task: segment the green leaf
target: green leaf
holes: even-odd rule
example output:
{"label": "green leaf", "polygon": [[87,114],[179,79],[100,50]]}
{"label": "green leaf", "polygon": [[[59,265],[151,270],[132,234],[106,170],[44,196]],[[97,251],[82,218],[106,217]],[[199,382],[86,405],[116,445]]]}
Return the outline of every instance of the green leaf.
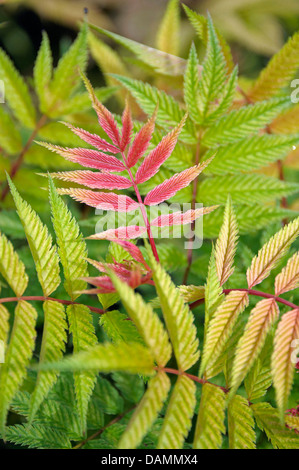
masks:
{"label": "green leaf", "polygon": [[[144,112],[150,115],[153,114],[158,102],[159,106],[157,116],[157,123],[166,129],[177,126],[181,121],[185,114],[184,110],[180,107],[179,103],[170,96],[147,83],[118,75],[113,75],[118,81],[128,89],[139,105]],[[180,134],[180,140],[186,143],[193,144],[197,142],[196,133],[194,126],[188,118]]]}
{"label": "green leaf", "polygon": [[131,342],[139,342],[144,345],[144,343],[137,330],[133,322],[124,314],[116,310],[107,311],[107,312],[100,316],[99,324],[104,330],[106,334],[111,341],[115,343],[122,342],[130,343]]}
{"label": "green leaf", "polygon": [[231,334],[238,317],[243,311],[248,304],[248,296],[246,292],[238,291],[231,291],[226,297],[222,303],[218,307],[212,319],[210,320],[206,336],[202,360],[200,368],[200,376],[204,372],[208,365],[210,368],[217,360],[223,351],[227,340]]}
{"label": "green leaf", "polygon": [[[183,4],[182,5],[189,20],[199,37],[202,41],[205,46],[207,45],[208,41],[208,22],[207,18],[203,16],[192,10]],[[234,64],[231,51],[229,46],[223,36],[217,30],[216,33],[220,44],[222,52],[225,58],[228,69],[231,72],[234,68]]]}
{"label": "green leaf", "polygon": [[[67,333],[66,335],[67,326],[64,306],[61,304],[56,302],[46,301],[44,304],[44,322],[42,342],[40,356],[40,363],[47,362],[55,362],[62,358],[65,348],[65,344],[67,340]],[[35,388],[31,398],[29,419],[31,423],[34,417],[34,416],[51,388],[57,380],[57,374],[54,372],[47,372],[39,371]]]}
{"label": "green leaf", "polygon": [[160,371],[156,376],[149,381],[147,390],[132,417],[128,425],[119,442],[118,447],[120,449],[134,449],[139,445],[146,434],[152,426],[162,408],[163,404],[167,397],[170,387],[170,381],[166,374]]}
{"label": "green leaf", "polygon": [[154,375],[154,364],[153,359],[147,348],[137,343],[132,343],[129,345],[125,343],[120,343],[116,345],[108,343],[99,344],[86,350],[65,358],[59,362],[55,363],[44,364],[40,369],[44,370],[71,371],[90,371],[105,372],[122,371],[128,373],[150,375]]}
{"label": "green leaf", "polygon": [[12,181],[9,178],[9,184],[11,191],[17,210],[19,216],[25,231],[30,248],[35,264],[38,276],[38,278],[43,290],[44,296],[48,297],[60,284],[59,267],[59,260],[55,246],[52,245],[52,239],[48,232],[47,227],[43,225],[38,215],[33,210],[26,201],[22,199]]}
{"label": "green leaf", "polygon": [[158,295],[161,303],[161,307],[178,366],[182,370],[187,370],[196,363],[199,357],[199,347],[196,328],[194,324],[194,317],[188,306],[184,304],[184,301],[179,291],[173,283],[170,277],[158,263],[154,259],[152,254],[150,254],[150,259],[153,272],[153,278]]}
{"label": "green leaf", "polygon": [[197,53],[193,43],[190,49],[189,56],[185,73],[184,78],[184,99],[189,113],[191,117],[195,122],[200,123],[200,113],[198,105],[199,93],[199,63]]}
{"label": "green leaf", "polygon": [[20,301],[15,310],[14,322],[9,344],[6,350],[5,361],[1,366],[0,371],[0,381],[1,385],[0,394],[0,428],[2,435],[4,435],[5,424],[7,415],[11,401],[21,385],[26,375],[26,369],[31,359],[34,347],[36,334],[35,325],[37,314],[36,310],[28,303],[24,301]]}
{"label": "green leaf", "polygon": [[89,24],[90,28],[112,39],[136,55],[138,60],[150,67],[157,73],[170,76],[182,76],[186,65],[186,61],[178,57],[142,44],[106,30],[92,24]]}
{"label": "green leaf", "polygon": [[196,402],[196,386],[194,382],[187,377],[182,375],[178,378],[174,387],[163,423],[162,429],[159,437],[157,449],[181,449],[187,436],[192,424],[192,419]]}
{"label": "green leaf", "polygon": [[228,422],[229,444],[229,449],[256,449],[255,442],[256,438],[254,428],[255,425],[251,408],[245,398],[237,394],[228,405]]}
{"label": "green leaf", "polygon": [[131,375],[123,372],[112,373],[112,377],[114,381],[116,386],[121,393],[125,400],[129,401],[131,403],[138,403],[141,399],[144,393],[144,388],[145,388],[143,379],[139,376],[135,375]]}
{"label": "green leaf", "polygon": [[[259,136],[253,136],[241,140],[218,148],[216,155],[205,171],[206,174],[214,174],[221,175],[229,173],[234,174],[244,171],[248,172],[266,166],[270,163],[282,158],[291,151],[292,147],[298,145],[299,135],[270,135],[266,134]],[[206,155],[207,159],[210,154],[215,155],[215,148],[209,151]]]}
{"label": "green leaf", "polygon": [[257,132],[268,124],[281,112],[289,105],[289,98],[282,98],[278,99],[274,99],[246,106],[230,112],[224,116],[208,129],[204,135],[202,141],[203,145],[210,147],[216,144],[226,144],[257,133]]}
{"label": "green leaf", "polygon": [[[235,206],[235,211],[240,234],[252,233],[262,228],[267,227],[275,222],[288,218],[293,218],[298,216],[298,212],[278,207],[265,206],[259,205],[252,206],[248,205],[239,205]],[[217,237],[220,229],[223,218],[223,208],[220,208],[205,216],[204,231],[204,238],[213,238]]]}
{"label": "green leaf", "polygon": [[8,441],[18,445],[25,446],[29,448],[48,449],[71,449],[71,444],[69,439],[64,432],[58,431],[54,428],[49,427],[48,425],[36,424],[32,425],[22,424],[16,424],[18,425],[8,427],[6,431],[5,437]]}
{"label": "green leaf", "polygon": [[273,177],[269,177],[261,174],[250,174],[246,175],[228,175],[218,176],[211,178],[207,178],[199,184],[198,196],[204,205],[217,204],[225,204],[229,194],[235,204],[261,204],[272,201],[281,197],[290,195],[299,191],[299,184],[294,182],[286,182]]}
{"label": "green leaf", "polygon": [[207,383],[203,385],[200,406],[197,420],[193,447],[196,449],[217,449],[221,447],[222,441],[222,435],[226,431],[224,422],[225,416],[225,406],[226,400],[224,391],[220,388],[211,384]]}
{"label": "green leaf", "polygon": [[210,320],[213,316],[218,307],[224,299],[224,295],[221,287],[219,278],[217,272],[215,256],[215,252],[213,248],[210,258],[207,279],[205,287],[205,331],[207,332],[208,325]]}
{"label": "green leaf", "polygon": [[116,276],[111,273],[111,278],[123,304],[127,311],[129,316],[133,321],[155,360],[160,367],[164,367],[170,359],[172,350],[170,345],[168,336],[160,319],[154,312],[149,304],[146,304],[140,295],[135,293],[127,284],[119,280]]}
{"label": "green leaf", "polygon": [[208,126],[223,115],[224,115],[227,110],[229,110],[233,103],[237,88],[238,70],[237,65],[233,70],[226,83],[224,86],[223,91],[221,95],[218,100],[218,103],[213,108],[210,112],[209,116],[205,118],[205,126]]}
{"label": "green leaf", "polygon": [[[71,305],[67,307],[67,314],[69,323],[70,333],[72,334],[74,354],[85,351],[94,346],[97,342],[92,316],[88,308],[83,305]],[[76,396],[82,431],[84,431],[86,426],[86,421],[88,409],[88,403],[94,387],[96,379],[96,373],[92,371],[83,371],[74,374]]]}
{"label": "green leaf", "polygon": [[[0,342],[2,341],[5,347],[7,343],[9,331],[9,313],[5,306],[1,304],[0,305]],[[6,352],[2,350],[0,351],[2,357],[2,353]]]}
{"label": "green leaf", "polygon": [[22,151],[22,141],[21,136],[13,120],[9,114],[4,110],[3,106],[0,106],[0,142],[1,148],[9,154],[13,155]]}
{"label": "green leaf", "polygon": [[2,234],[0,232],[0,273],[4,278],[18,298],[22,296],[28,284],[28,277],[25,271],[25,267],[23,263],[19,258],[18,254],[14,250],[12,243]]}
{"label": "green leaf", "polygon": [[210,16],[208,19],[208,44],[206,56],[203,64],[203,68],[199,83],[199,106],[203,121],[208,112],[210,106],[219,96],[225,84],[227,70],[225,60]]}
{"label": "green leaf", "polygon": [[299,436],[293,431],[286,428],[284,424],[281,424],[279,416],[279,412],[268,403],[260,403],[252,405],[252,410],[258,426],[261,430],[265,432],[268,438],[271,442],[274,448],[283,449],[299,449]]}
{"label": "green leaf", "polygon": [[158,49],[164,52],[178,56],[180,48],[179,45],[180,14],[179,4],[179,0],[169,0],[165,13],[160,24],[157,36],[156,43]]}
{"label": "green leaf", "polygon": [[50,110],[54,105],[56,110],[60,108],[61,104],[63,104],[79,86],[81,80],[79,70],[84,71],[87,63],[87,24],[84,23],[76,40],[60,60],[54,72],[53,79],[50,85],[50,90],[52,97],[52,101],[48,108]]}
{"label": "green leaf", "polygon": [[52,78],[53,68],[53,63],[52,54],[50,46],[49,39],[47,33],[43,30],[42,37],[42,41],[36,60],[33,73],[35,87],[37,94],[39,98],[40,106],[41,111],[45,113],[48,111],[48,106],[51,96],[49,90],[49,85]]}
{"label": "green leaf", "polygon": [[29,128],[34,128],[35,124],[35,111],[27,85],[19,73],[14,66],[12,62],[5,52],[0,48],[0,79],[5,83],[5,98],[13,112],[15,116],[20,122],[20,123]]}

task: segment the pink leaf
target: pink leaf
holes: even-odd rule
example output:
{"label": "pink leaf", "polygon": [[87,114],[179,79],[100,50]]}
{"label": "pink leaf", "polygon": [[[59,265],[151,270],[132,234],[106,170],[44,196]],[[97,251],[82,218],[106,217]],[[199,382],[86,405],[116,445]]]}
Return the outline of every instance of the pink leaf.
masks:
{"label": "pink leaf", "polygon": [[90,284],[94,285],[99,288],[96,289],[86,290],[81,293],[93,294],[102,293],[102,294],[115,292],[115,289],[113,284],[111,280],[108,276],[101,276],[97,277],[85,278],[83,279]]}
{"label": "pink leaf", "polygon": [[155,175],[158,171],[160,167],[166,160],[171,154],[177,142],[178,137],[185,122],[187,116],[185,116],[177,127],[165,136],[155,149],[153,149],[145,159],[137,171],[135,180],[137,184],[143,183]]}
{"label": "pink leaf", "polygon": [[95,150],[82,148],[65,148],[55,145],[49,144],[42,142],[37,142],[38,144],[43,146],[52,151],[57,153],[66,159],[73,162],[78,163],[83,166],[100,170],[113,171],[123,171],[126,169],[122,162],[115,157]]}
{"label": "pink leaf", "polygon": [[94,234],[87,238],[92,239],[104,239],[117,242],[119,240],[128,240],[137,238],[146,232],[146,228],[144,227],[140,227],[136,225],[131,225],[133,226],[121,227],[120,227],[116,229],[109,229],[100,233]]}
{"label": "pink leaf", "polygon": [[79,170],[77,171],[71,171],[55,173],[51,174],[52,177],[60,179],[64,181],[68,181],[77,183],[91,188],[100,189],[124,189],[128,188],[132,186],[130,180],[122,176],[106,173],[95,172],[86,170]]}
{"label": "pink leaf", "polygon": [[87,190],[78,188],[72,188],[70,189],[60,189],[57,191],[61,194],[65,194],[69,195],[74,199],[79,202],[81,202],[93,207],[104,210],[110,210],[120,212],[129,212],[137,210],[139,208],[139,204],[129,197],[128,196],[120,195],[114,193],[96,192],[91,190]]}
{"label": "pink leaf", "polygon": [[180,190],[187,186],[200,174],[210,161],[209,159],[208,161],[185,170],[180,173],[176,174],[172,177],[156,187],[148,193],[144,201],[145,205],[155,205],[160,203],[170,198],[176,194]]}
{"label": "pink leaf", "polygon": [[127,164],[129,168],[133,167],[146,151],[149,145],[155,127],[155,123],[157,111],[157,108],[153,115],[147,122],[140,130],[136,135],[132,145],[129,150],[127,160]]}
{"label": "pink leaf", "polygon": [[122,116],[122,124],[123,124],[120,148],[123,153],[130,142],[132,136],[133,124],[131,114],[128,101],[127,100],[125,109]]}
{"label": "pink leaf", "polygon": [[65,125],[75,134],[81,139],[99,150],[107,151],[112,153],[115,154],[119,153],[119,148],[115,147],[115,146],[107,142],[96,134],[89,133],[89,132],[83,129],[75,127],[68,123],[62,122]]}
{"label": "pink leaf", "polygon": [[189,224],[198,218],[215,210],[219,206],[213,206],[209,207],[204,207],[193,210],[189,210],[185,212],[176,212],[169,214],[162,215],[156,218],[151,222],[151,226],[163,227],[165,226],[182,225]]}
{"label": "pink leaf", "polygon": [[93,107],[97,114],[100,125],[105,132],[115,145],[119,148],[121,139],[117,124],[115,119],[113,115],[98,99],[95,94],[92,86],[89,80],[85,77],[83,77],[84,82],[91,98]]}
{"label": "pink leaf", "polygon": [[87,261],[95,267],[101,272],[105,273],[109,273],[110,270],[114,271],[117,274],[125,278],[129,278],[130,276],[131,271],[124,266],[123,264],[119,263],[113,263],[115,264],[110,263],[106,263],[88,259]]}

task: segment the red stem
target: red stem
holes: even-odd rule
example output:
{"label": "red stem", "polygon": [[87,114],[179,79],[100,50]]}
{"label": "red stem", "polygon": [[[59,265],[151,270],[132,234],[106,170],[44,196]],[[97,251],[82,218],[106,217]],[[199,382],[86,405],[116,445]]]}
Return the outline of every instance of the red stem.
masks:
{"label": "red stem", "polygon": [[[130,169],[127,166],[127,170],[133,185],[140,207],[144,221],[145,222],[148,236],[152,251],[154,255],[157,262],[159,262],[159,258],[154,239],[151,229],[149,220],[148,219],[145,206],[141,197],[139,190],[132,173]],[[125,164],[127,163],[123,155],[123,157]]]}
{"label": "red stem", "polygon": [[[193,241],[190,239],[188,243],[189,247],[188,246],[187,261],[187,267],[185,271],[184,276],[182,283],[184,286],[187,282],[192,263],[193,253]],[[198,176],[194,179],[193,184],[193,189],[192,198],[191,209],[195,209],[196,199],[197,195],[198,181]],[[200,156],[200,139],[198,138],[197,146],[196,147],[195,160],[195,164],[198,165],[199,164]],[[195,220],[191,225],[191,231],[194,231],[195,225]]]}
{"label": "red stem", "polygon": [[181,371],[176,369],[164,367],[163,368],[159,367],[155,367],[155,370],[159,371],[163,371],[163,372],[179,376],[183,375],[189,378],[195,382],[199,383],[203,385],[207,383],[221,389],[226,393],[230,392],[229,391],[229,390],[224,387],[221,386],[213,383],[207,380],[203,379],[200,378],[191,374],[186,373],[185,371]]}
{"label": "red stem", "polygon": [[[231,292],[236,291],[241,291],[246,292],[250,295],[252,295],[265,298],[273,299],[280,303],[297,310],[299,307],[293,303],[286,300],[280,297],[275,296],[275,295],[251,289],[242,288],[240,289],[224,289],[223,292],[226,296],[227,295]],[[200,299],[190,304],[189,306],[191,310],[193,309],[204,302],[204,299]]]}

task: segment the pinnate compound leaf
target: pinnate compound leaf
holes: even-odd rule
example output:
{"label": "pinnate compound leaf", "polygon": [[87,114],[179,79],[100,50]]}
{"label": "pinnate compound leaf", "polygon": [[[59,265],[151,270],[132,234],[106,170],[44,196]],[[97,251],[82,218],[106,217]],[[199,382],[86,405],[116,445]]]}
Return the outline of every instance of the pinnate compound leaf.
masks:
{"label": "pinnate compound leaf", "polygon": [[48,232],[47,227],[41,221],[39,217],[33,210],[26,201],[22,199],[12,181],[9,178],[9,184],[11,191],[17,210],[19,216],[25,231],[28,242],[35,264],[39,281],[42,287],[44,295],[47,297],[60,285],[59,267],[59,259],[55,248],[52,244],[52,238]]}
{"label": "pinnate compound leaf", "polygon": [[247,400],[243,397],[237,394],[233,399],[228,406],[228,422],[229,444],[229,449],[256,449],[255,443],[256,437],[254,429],[255,425],[251,408]]}
{"label": "pinnate compound leaf", "polygon": [[268,277],[271,271],[288,250],[290,246],[297,237],[299,233],[299,218],[296,218],[278,232],[259,250],[258,254],[253,259],[250,267],[247,271],[247,275],[248,287],[251,288],[257,284],[261,283],[264,279]]}
{"label": "pinnate compound leaf", "polygon": [[192,313],[184,302],[179,291],[172,282],[170,277],[164,270],[155,260],[150,253],[150,264],[153,270],[153,277],[158,295],[161,303],[161,307],[175,355],[178,366],[182,370],[188,370],[192,365],[196,363],[199,357],[198,341],[196,328],[194,324],[194,318]]}
{"label": "pinnate compound leaf", "polygon": [[0,233],[0,273],[4,278],[18,298],[22,296],[28,284],[28,277],[25,271],[25,267],[23,263],[19,258],[18,254],[14,250],[12,243],[4,236],[6,235]]}
{"label": "pinnate compound leaf", "polygon": [[148,385],[148,388],[133,415],[129,423],[118,444],[118,449],[134,449],[139,445],[146,434],[151,428],[157,418],[167,397],[170,389],[170,381],[167,375],[160,371],[155,377],[151,379]]}
{"label": "pinnate compound leaf", "polygon": [[234,270],[233,266],[234,256],[236,251],[238,232],[236,217],[232,205],[231,199],[229,196],[226,206],[224,214],[224,219],[216,245],[215,252],[216,266],[218,277],[219,277],[220,285],[224,284],[232,274]]}
{"label": "pinnate compound leaf", "polygon": [[159,438],[157,448],[160,449],[181,449],[187,436],[192,424],[192,419],[196,402],[196,384],[189,378],[182,375],[177,380],[173,389]]}
{"label": "pinnate compound leaf", "polygon": [[225,411],[226,399],[224,391],[221,388],[208,383],[205,383],[202,388],[202,393],[199,411],[196,426],[193,448],[196,449],[217,449],[221,447],[222,441],[222,436],[226,431],[224,422],[225,416]]}
{"label": "pinnate compound leaf", "polygon": [[295,370],[296,358],[296,349],[299,338],[299,310],[293,310],[283,315],[277,329],[274,340],[274,349],[272,357],[272,366],[273,382],[276,392],[276,400],[280,413],[281,419],[283,419],[287,406],[289,395],[292,388]]}

